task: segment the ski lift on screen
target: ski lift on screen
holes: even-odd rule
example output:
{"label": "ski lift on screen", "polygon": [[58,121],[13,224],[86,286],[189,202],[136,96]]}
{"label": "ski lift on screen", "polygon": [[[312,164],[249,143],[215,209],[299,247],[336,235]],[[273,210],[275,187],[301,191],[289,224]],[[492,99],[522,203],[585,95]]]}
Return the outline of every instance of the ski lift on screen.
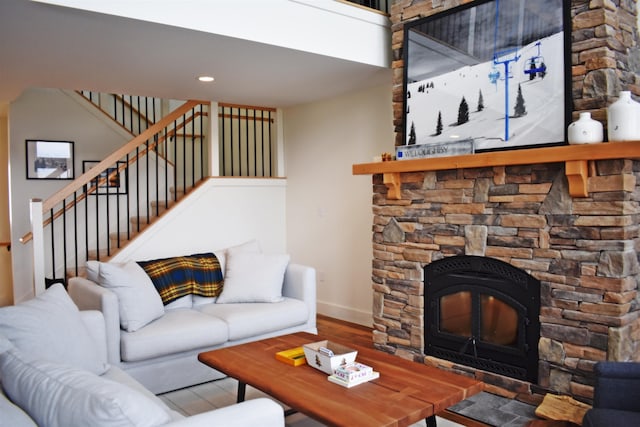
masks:
{"label": "ski lift on screen", "polygon": [[488,75],[490,82],[495,85],[500,77],[500,72],[495,65],[494,65]]}
{"label": "ski lift on screen", "polygon": [[547,69],[544,59],[540,52],[541,42],[538,41],[535,45],[537,48],[537,55],[532,56],[528,59],[526,63],[526,67],[524,71],[525,74],[529,75],[529,80],[533,80],[537,76],[541,78],[545,77]]}

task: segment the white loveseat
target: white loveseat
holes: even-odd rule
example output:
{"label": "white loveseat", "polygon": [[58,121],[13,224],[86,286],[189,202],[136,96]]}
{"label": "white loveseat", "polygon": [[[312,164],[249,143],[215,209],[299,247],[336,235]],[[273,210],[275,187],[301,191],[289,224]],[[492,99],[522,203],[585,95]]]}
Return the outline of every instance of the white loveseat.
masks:
{"label": "white loveseat", "polygon": [[[123,297],[140,302],[139,294],[127,295],[121,287],[99,285],[85,278],[70,278],[68,289],[70,296],[81,310],[98,310],[103,313],[106,323],[108,362],[113,366],[119,367],[156,394],[220,378],[224,375],[204,365],[196,359],[199,352],[300,331],[316,333],[316,277],[314,268],[288,263],[288,258],[261,254],[253,242],[216,252],[225,273],[222,294],[217,298],[205,298],[195,295],[177,300],[152,315],[155,319],[137,328],[126,328],[133,317],[145,317],[123,312]],[[124,280],[119,273],[106,281],[116,282]],[[105,269],[114,267],[102,265],[98,276],[103,275]],[[154,290],[143,298],[153,298]],[[144,279],[139,277],[133,282],[139,282]]]}
{"label": "white loveseat", "polygon": [[261,398],[188,417],[171,410],[157,397],[121,369],[107,362],[107,330],[103,314],[98,311],[79,311],[60,284],[55,284],[37,298],[18,305],[0,308],[0,423],[0,427],[28,427],[133,426],[146,427],[159,426],[182,427],[239,426],[284,426],[284,411],[280,405],[269,399]]}

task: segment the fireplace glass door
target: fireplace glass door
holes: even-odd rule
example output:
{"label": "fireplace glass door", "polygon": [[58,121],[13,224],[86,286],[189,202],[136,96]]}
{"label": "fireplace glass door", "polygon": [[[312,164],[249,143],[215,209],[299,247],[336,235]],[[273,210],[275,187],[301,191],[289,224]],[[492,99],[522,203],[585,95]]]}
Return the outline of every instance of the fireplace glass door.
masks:
{"label": "fireplace glass door", "polygon": [[537,345],[539,338],[539,282],[525,272],[495,259],[479,257],[459,256],[437,261],[425,267],[425,354],[536,383],[538,358]]}
{"label": "fireplace glass door", "polygon": [[474,328],[473,317],[479,318],[478,331],[478,336],[481,341],[504,346],[517,346],[518,320],[518,313],[514,308],[500,298],[490,295],[479,295],[479,316],[473,316],[472,293],[468,291],[463,291],[442,296],[439,303],[439,326],[441,332],[468,338],[472,337],[472,332]]}

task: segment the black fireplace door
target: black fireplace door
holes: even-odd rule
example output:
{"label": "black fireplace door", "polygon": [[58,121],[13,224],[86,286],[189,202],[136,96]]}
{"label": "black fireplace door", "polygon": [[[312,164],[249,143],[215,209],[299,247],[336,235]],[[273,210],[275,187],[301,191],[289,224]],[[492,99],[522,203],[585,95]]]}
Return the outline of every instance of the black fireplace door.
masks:
{"label": "black fireplace door", "polygon": [[496,259],[470,256],[456,256],[434,262],[425,267],[425,354],[488,371],[536,383],[538,358],[540,287],[539,281],[523,271]]}

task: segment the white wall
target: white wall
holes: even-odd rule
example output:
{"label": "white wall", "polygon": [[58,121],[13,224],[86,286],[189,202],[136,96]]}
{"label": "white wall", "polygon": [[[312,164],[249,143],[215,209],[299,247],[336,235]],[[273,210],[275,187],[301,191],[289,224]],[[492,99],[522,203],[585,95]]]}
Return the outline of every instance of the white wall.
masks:
{"label": "white wall", "polygon": [[75,176],[82,174],[82,160],[100,160],[128,140],[123,131],[104,122],[100,116],[91,113],[71,95],[57,89],[39,89],[34,88],[26,91],[10,104],[9,123],[10,201],[13,280],[14,301],[19,302],[29,298],[33,295],[32,265],[32,252],[31,243],[23,244],[18,240],[30,230],[29,215],[29,199],[40,198],[44,200],[69,183],[69,180],[27,180],[25,172],[26,156],[25,139],[44,139],[73,141],[75,153]]}
{"label": "white wall", "polygon": [[[148,1],[61,0],[37,0],[43,3],[47,3],[191,29],[213,34],[217,34],[359,62],[387,68],[391,61],[391,51],[379,47],[386,45],[389,39],[389,18],[383,14],[375,13],[347,4],[332,0],[210,0],[170,1],[158,2],[151,8]],[[238,16],[242,19],[243,25],[238,25]]]}
{"label": "white wall", "polygon": [[[130,260],[143,260],[213,251],[240,244],[253,239],[258,240],[263,252],[277,254],[286,253],[286,221],[285,206],[287,181],[282,179],[220,178],[211,178],[163,216],[161,220],[152,225],[113,258],[114,263]],[[292,262],[298,262],[297,256],[292,256]]]}
{"label": "white wall", "polygon": [[371,325],[372,286],[371,275],[372,251],[372,176],[352,175],[352,164],[372,161],[374,156],[394,150],[394,137],[392,119],[392,89],[391,84],[325,101],[284,110],[284,127],[286,174],[288,179],[287,204],[287,244],[289,252],[295,255],[302,263],[314,266],[318,274],[318,313],[366,325]]}

